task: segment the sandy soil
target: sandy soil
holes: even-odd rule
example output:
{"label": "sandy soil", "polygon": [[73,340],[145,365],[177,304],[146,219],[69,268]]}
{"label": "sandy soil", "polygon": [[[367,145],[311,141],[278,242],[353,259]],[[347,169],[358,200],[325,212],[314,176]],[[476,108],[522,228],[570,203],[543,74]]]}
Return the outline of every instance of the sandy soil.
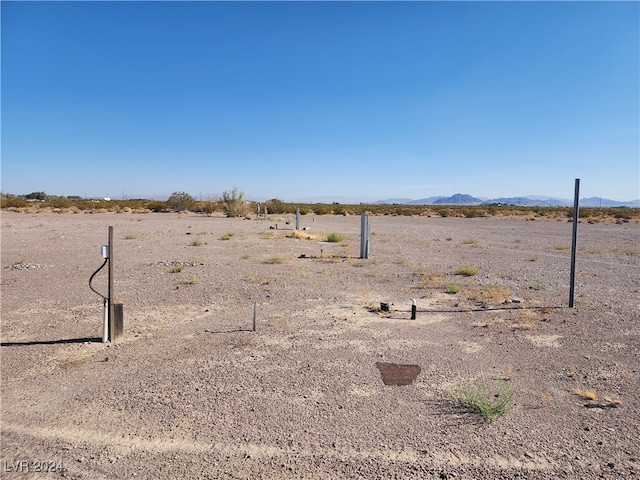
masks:
{"label": "sandy soil", "polygon": [[[189,214],[27,214],[1,213],[1,426],[2,478],[144,479],[287,478],[581,478],[634,478],[640,475],[640,304],[640,224],[580,224],[575,308],[568,308],[570,268],[571,223],[527,218],[479,218],[371,217],[370,258],[360,260],[360,216],[302,216],[302,224],[315,239],[291,239],[293,218],[272,216],[268,221],[214,218]],[[114,226],[114,299],[124,303],[125,338],[117,344],[101,344],[102,300],[88,288],[88,278],[101,265],[100,245],[107,243],[109,225]],[[494,392],[506,380],[513,393],[510,411],[491,423],[461,408],[451,395],[465,382],[482,380]],[[376,362],[418,365],[421,371],[409,386],[384,385]],[[332,231],[344,235],[343,243],[318,241]],[[106,274],[95,277],[93,287],[106,293]],[[477,275],[465,277],[454,272],[463,267],[477,267]],[[411,321],[411,298],[417,301],[417,318]],[[257,332],[251,332],[254,303],[257,311]],[[380,302],[390,303],[390,313],[379,312]]]}

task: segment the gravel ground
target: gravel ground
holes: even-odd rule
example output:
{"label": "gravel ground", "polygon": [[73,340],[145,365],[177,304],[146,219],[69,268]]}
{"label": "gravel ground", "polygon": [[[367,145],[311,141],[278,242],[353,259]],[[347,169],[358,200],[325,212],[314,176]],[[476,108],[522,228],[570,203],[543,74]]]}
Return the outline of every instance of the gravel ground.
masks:
{"label": "gravel ground", "polygon": [[[565,220],[499,217],[478,219],[371,216],[370,259],[360,259],[360,216],[302,216],[309,239],[292,238],[294,217],[274,216],[265,221],[208,217],[191,214],[74,214],[2,212],[1,219],[1,426],[2,478],[144,479],[291,478],[440,478],[485,479],[508,478],[635,478],[640,476],[640,304],[640,224],[579,224],[575,308],[568,308],[572,224]],[[113,344],[101,344],[102,299],[88,288],[88,278],[101,264],[100,246],[108,241],[108,226],[114,226],[113,260],[115,300],[124,303],[124,339]],[[483,381],[492,394],[506,381],[513,394],[508,413],[492,422],[462,408],[452,395],[466,383]],[[410,385],[384,385],[377,362],[420,366],[420,373]],[[94,288],[106,293],[106,276],[103,271],[94,277]],[[331,231],[343,235],[342,243],[321,242]],[[478,273],[466,277],[455,272],[465,267]],[[410,320],[412,299],[417,303],[417,319]],[[379,311],[381,302],[390,304],[390,312]],[[255,304],[257,332],[251,331]]]}

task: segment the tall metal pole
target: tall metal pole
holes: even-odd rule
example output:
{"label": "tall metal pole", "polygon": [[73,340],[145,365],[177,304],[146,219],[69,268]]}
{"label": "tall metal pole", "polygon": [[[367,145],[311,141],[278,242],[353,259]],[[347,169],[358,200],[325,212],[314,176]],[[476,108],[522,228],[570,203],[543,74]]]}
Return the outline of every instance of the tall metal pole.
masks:
{"label": "tall metal pole", "polygon": [[575,179],[574,207],[573,210],[573,222],[571,260],[570,286],[569,305],[570,309],[574,307],[575,280],[576,268],[577,233],[579,218],[579,193],[580,179]]}
{"label": "tall metal pole", "polygon": [[369,218],[368,213],[364,212],[361,216],[361,246],[360,259],[368,259],[369,255],[369,237],[370,233],[369,226]]}
{"label": "tall metal pole", "polygon": [[109,225],[108,236],[109,255],[108,264],[108,293],[107,297],[108,301],[108,314],[109,336],[110,341],[114,341],[114,326],[113,287],[113,260],[114,256],[113,251],[113,227]]}

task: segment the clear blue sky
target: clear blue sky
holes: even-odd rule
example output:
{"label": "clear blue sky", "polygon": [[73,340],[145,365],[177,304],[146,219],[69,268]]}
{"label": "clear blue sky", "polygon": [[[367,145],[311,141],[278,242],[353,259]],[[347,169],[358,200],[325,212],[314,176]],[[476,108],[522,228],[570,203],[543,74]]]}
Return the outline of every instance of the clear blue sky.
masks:
{"label": "clear blue sky", "polygon": [[307,199],[367,201],[392,198],[419,198],[460,193],[489,198],[533,194],[573,198],[574,178],[581,178],[581,197],[598,196],[624,201],[640,198],[640,3],[634,2],[24,2],[2,1],[2,145],[1,186],[4,193],[23,194],[38,191],[59,195],[149,197],[180,191],[203,197],[218,195],[236,185],[250,199],[278,198],[288,201]]}

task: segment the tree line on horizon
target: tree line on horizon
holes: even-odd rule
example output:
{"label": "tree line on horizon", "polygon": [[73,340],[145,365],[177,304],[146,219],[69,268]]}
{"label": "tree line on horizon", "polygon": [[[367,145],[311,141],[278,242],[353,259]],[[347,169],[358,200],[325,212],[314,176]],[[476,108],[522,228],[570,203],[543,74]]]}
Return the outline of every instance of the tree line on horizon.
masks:
{"label": "tree line on horizon", "polygon": [[[44,192],[34,192],[24,195],[13,195],[0,192],[0,208],[5,209],[22,210],[29,209],[79,212],[144,212],[148,213],[189,212],[211,216],[218,212],[227,217],[249,217],[253,215],[263,215],[266,206],[268,214],[294,214],[299,210],[301,215],[358,215],[365,212],[376,215],[461,217],[470,218],[505,215],[573,218],[573,211],[572,207],[554,206],[476,205],[432,205],[386,204],[296,203],[288,203],[276,198],[261,202],[246,200],[245,194],[235,187],[223,193],[221,197],[198,200],[186,192],[173,192],[167,200],[133,199],[84,199],[79,196],[60,196],[48,195]],[[581,207],[579,213],[579,218],[610,218],[624,222],[634,219],[640,220],[640,208],[620,207]]]}

